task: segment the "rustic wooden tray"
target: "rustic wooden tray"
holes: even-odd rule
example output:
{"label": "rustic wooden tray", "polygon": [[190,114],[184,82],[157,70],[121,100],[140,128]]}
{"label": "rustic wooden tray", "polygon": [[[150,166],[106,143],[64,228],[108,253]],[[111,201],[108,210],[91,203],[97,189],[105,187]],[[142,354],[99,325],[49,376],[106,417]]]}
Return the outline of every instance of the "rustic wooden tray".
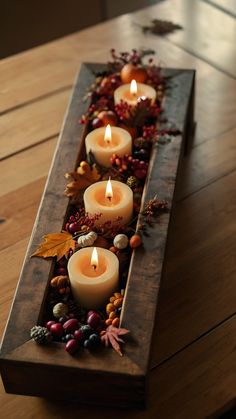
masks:
{"label": "rustic wooden tray", "polygon": [[94,80],[94,72],[103,70],[104,66],[100,64],[83,64],[76,82],[61,133],[33,230],[2,344],[0,363],[2,377],[6,392],[51,398],[75,400],[81,402],[125,406],[144,406],[151,340],[154,324],[158,293],[162,274],[169,225],[173,207],[175,189],[180,162],[193,128],[194,79],[195,75],[194,70],[163,70],[165,75],[171,77],[170,82],[171,87],[168,91],[165,100],[165,115],[168,121],[183,133],[170,141],[155,147],[152,153],[149,172],[143,194],[143,202],[151,198],[157,193],[159,198],[169,200],[170,211],[162,215],[152,229],[150,236],[144,238],[144,246],[135,250],[132,257],[121,321],[121,326],[131,330],[131,337],[125,346],[125,356],[121,358],[111,349],[105,349],[95,354],[91,354],[84,350],[77,356],[71,357],[64,351],[61,343],[53,343],[48,346],[41,346],[29,339],[29,331],[33,325],[40,323],[42,316],[49,280],[54,264],[50,261],[30,257],[46,233],[60,232],[68,205],[68,200],[63,194],[65,183],[63,174],[71,170],[84,154],[84,139],[86,128],[78,123],[81,116],[88,108],[88,102],[82,101],[87,89]]}

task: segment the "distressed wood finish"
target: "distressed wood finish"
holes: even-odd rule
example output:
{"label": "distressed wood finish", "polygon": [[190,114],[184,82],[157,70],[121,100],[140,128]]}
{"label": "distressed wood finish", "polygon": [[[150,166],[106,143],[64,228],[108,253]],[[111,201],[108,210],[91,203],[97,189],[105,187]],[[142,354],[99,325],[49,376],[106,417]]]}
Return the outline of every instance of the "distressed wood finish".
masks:
{"label": "distressed wood finish", "polygon": [[[169,200],[170,212],[162,216],[151,232],[150,237],[144,239],[144,248],[135,250],[132,257],[121,326],[131,329],[131,339],[127,342],[125,356],[121,359],[111,350],[104,350],[93,357],[85,351],[79,357],[69,357],[63,350],[61,344],[54,343],[48,347],[40,347],[29,339],[29,329],[40,321],[43,309],[48,280],[52,267],[52,262],[30,257],[44,234],[60,231],[69,201],[63,194],[65,183],[62,175],[76,165],[75,156],[83,152],[84,127],[78,124],[78,119],[88,107],[88,102],[83,101],[86,90],[94,78],[94,71],[103,69],[102,65],[86,64],[81,67],[81,72],[76,84],[52,166],[31,239],[2,345],[1,366],[2,377],[7,392],[70,399],[90,403],[143,406],[145,401],[146,381],[148,369],[152,332],[162,271],[165,250],[179,164],[186,147],[186,142],[192,131],[192,126],[194,91],[194,70],[165,70],[165,74],[170,77],[171,88],[165,102],[165,117],[183,133],[168,143],[158,145],[153,150],[148,178],[144,192],[145,201],[157,193],[160,198]],[[145,308],[145,318],[138,315]],[[66,387],[61,382],[70,382]],[[147,273],[146,266],[150,266]],[[102,392],[106,386],[106,393]]]}

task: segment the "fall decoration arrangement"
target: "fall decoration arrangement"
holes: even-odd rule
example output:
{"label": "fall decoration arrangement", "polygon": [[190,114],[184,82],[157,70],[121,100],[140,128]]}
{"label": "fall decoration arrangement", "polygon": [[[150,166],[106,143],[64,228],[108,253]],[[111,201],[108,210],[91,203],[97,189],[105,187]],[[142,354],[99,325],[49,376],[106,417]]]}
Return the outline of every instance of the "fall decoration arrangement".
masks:
{"label": "fall decoration arrangement", "polygon": [[167,80],[162,76],[161,68],[153,63],[153,59],[149,58],[145,66],[145,57],[154,54],[151,50],[124,52],[119,54],[113,49],[105,72],[95,75],[95,80],[88,93],[91,103],[86,113],[78,123],[87,124],[88,134],[85,140],[86,156],[75,169],[65,175],[68,182],[64,193],[69,199],[69,208],[61,231],[45,235],[42,242],[32,256],[55,259],[55,264],[46,300],[43,325],[33,325],[29,335],[39,344],[45,344],[54,341],[63,342],[66,350],[69,354],[79,356],[79,350],[98,350],[103,346],[113,348],[119,355],[123,355],[122,349],[123,339],[130,331],[120,326],[120,322],[131,256],[133,251],[142,251],[143,236],[151,233],[150,226],[157,221],[162,212],[168,211],[168,202],[158,198],[158,193],[140,208],[143,190],[149,167],[152,150],[159,142],[179,134],[174,128],[161,131],[157,129],[157,123],[162,117],[162,102],[167,86]]}

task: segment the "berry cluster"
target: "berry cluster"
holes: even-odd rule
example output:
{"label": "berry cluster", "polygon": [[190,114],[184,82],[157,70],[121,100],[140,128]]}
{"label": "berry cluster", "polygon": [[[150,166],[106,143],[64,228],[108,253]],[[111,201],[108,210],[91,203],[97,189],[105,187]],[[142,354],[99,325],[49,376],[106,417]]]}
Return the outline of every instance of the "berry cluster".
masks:
{"label": "berry cluster", "polygon": [[117,154],[113,154],[111,158],[111,162],[112,166],[127,177],[134,175],[137,179],[142,180],[146,178],[148,167],[148,163],[143,160],[140,160],[130,155],[126,154],[121,158]]}
{"label": "berry cluster", "polygon": [[109,68],[111,68],[111,71],[120,71],[125,64],[130,63],[134,65],[138,65],[143,63],[143,58],[148,55],[152,55],[156,53],[152,50],[140,50],[134,49],[133,48],[131,52],[125,52],[117,53],[115,49],[114,48],[110,50],[112,61],[113,62],[108,63]]}
{"label": "berry cluster", "polygon": [[72,234],[78,234],[78,233],[91,230],[94,226],[95,222],[99,220],[101,214],[90,215],[86,214],[84,208],[80,208],[75,214],[70,216],[65,226],[66,231],[67,231]]}
{"label": "berry cluster", "polygon": [[110,297],[109,302],[106,307],[106,313],[108,317],[106,321],[105,322],[106,326],[107,326],[111,325],[115,327],[119,327],[120,319],[120,314],[122,309],[123,299],[123,294],[116,292]]}
{"label": "berry cluster", "polygon": [[65,349],[68,353],[72,355],[81,347],[92,350],[98,348],[101,342],[100,336],[100,332],[104,329],[104,324],[100,315],[95,311],[90,310],[87,314],[86,324],[81,324],[72,314],[63,316],[55,320],[51,320],[47,321],[45,326],[52,336],[53,340],[60,341],[65,343]]}

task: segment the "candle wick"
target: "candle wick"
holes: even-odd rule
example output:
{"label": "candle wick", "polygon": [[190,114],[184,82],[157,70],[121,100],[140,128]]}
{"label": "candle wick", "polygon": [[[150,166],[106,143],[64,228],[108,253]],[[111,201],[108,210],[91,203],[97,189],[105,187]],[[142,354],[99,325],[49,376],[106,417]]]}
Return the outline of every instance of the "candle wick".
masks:
{"label": "candle wick", "polygon": [[112,199],[109,195],[107,198],[108,198],[109,202],[111,202],[111,198]]}
{"label": "candle wick", "polygon": [[96,265],[92,265],[92,266],[94,270],[95,271],[97,267]]}

